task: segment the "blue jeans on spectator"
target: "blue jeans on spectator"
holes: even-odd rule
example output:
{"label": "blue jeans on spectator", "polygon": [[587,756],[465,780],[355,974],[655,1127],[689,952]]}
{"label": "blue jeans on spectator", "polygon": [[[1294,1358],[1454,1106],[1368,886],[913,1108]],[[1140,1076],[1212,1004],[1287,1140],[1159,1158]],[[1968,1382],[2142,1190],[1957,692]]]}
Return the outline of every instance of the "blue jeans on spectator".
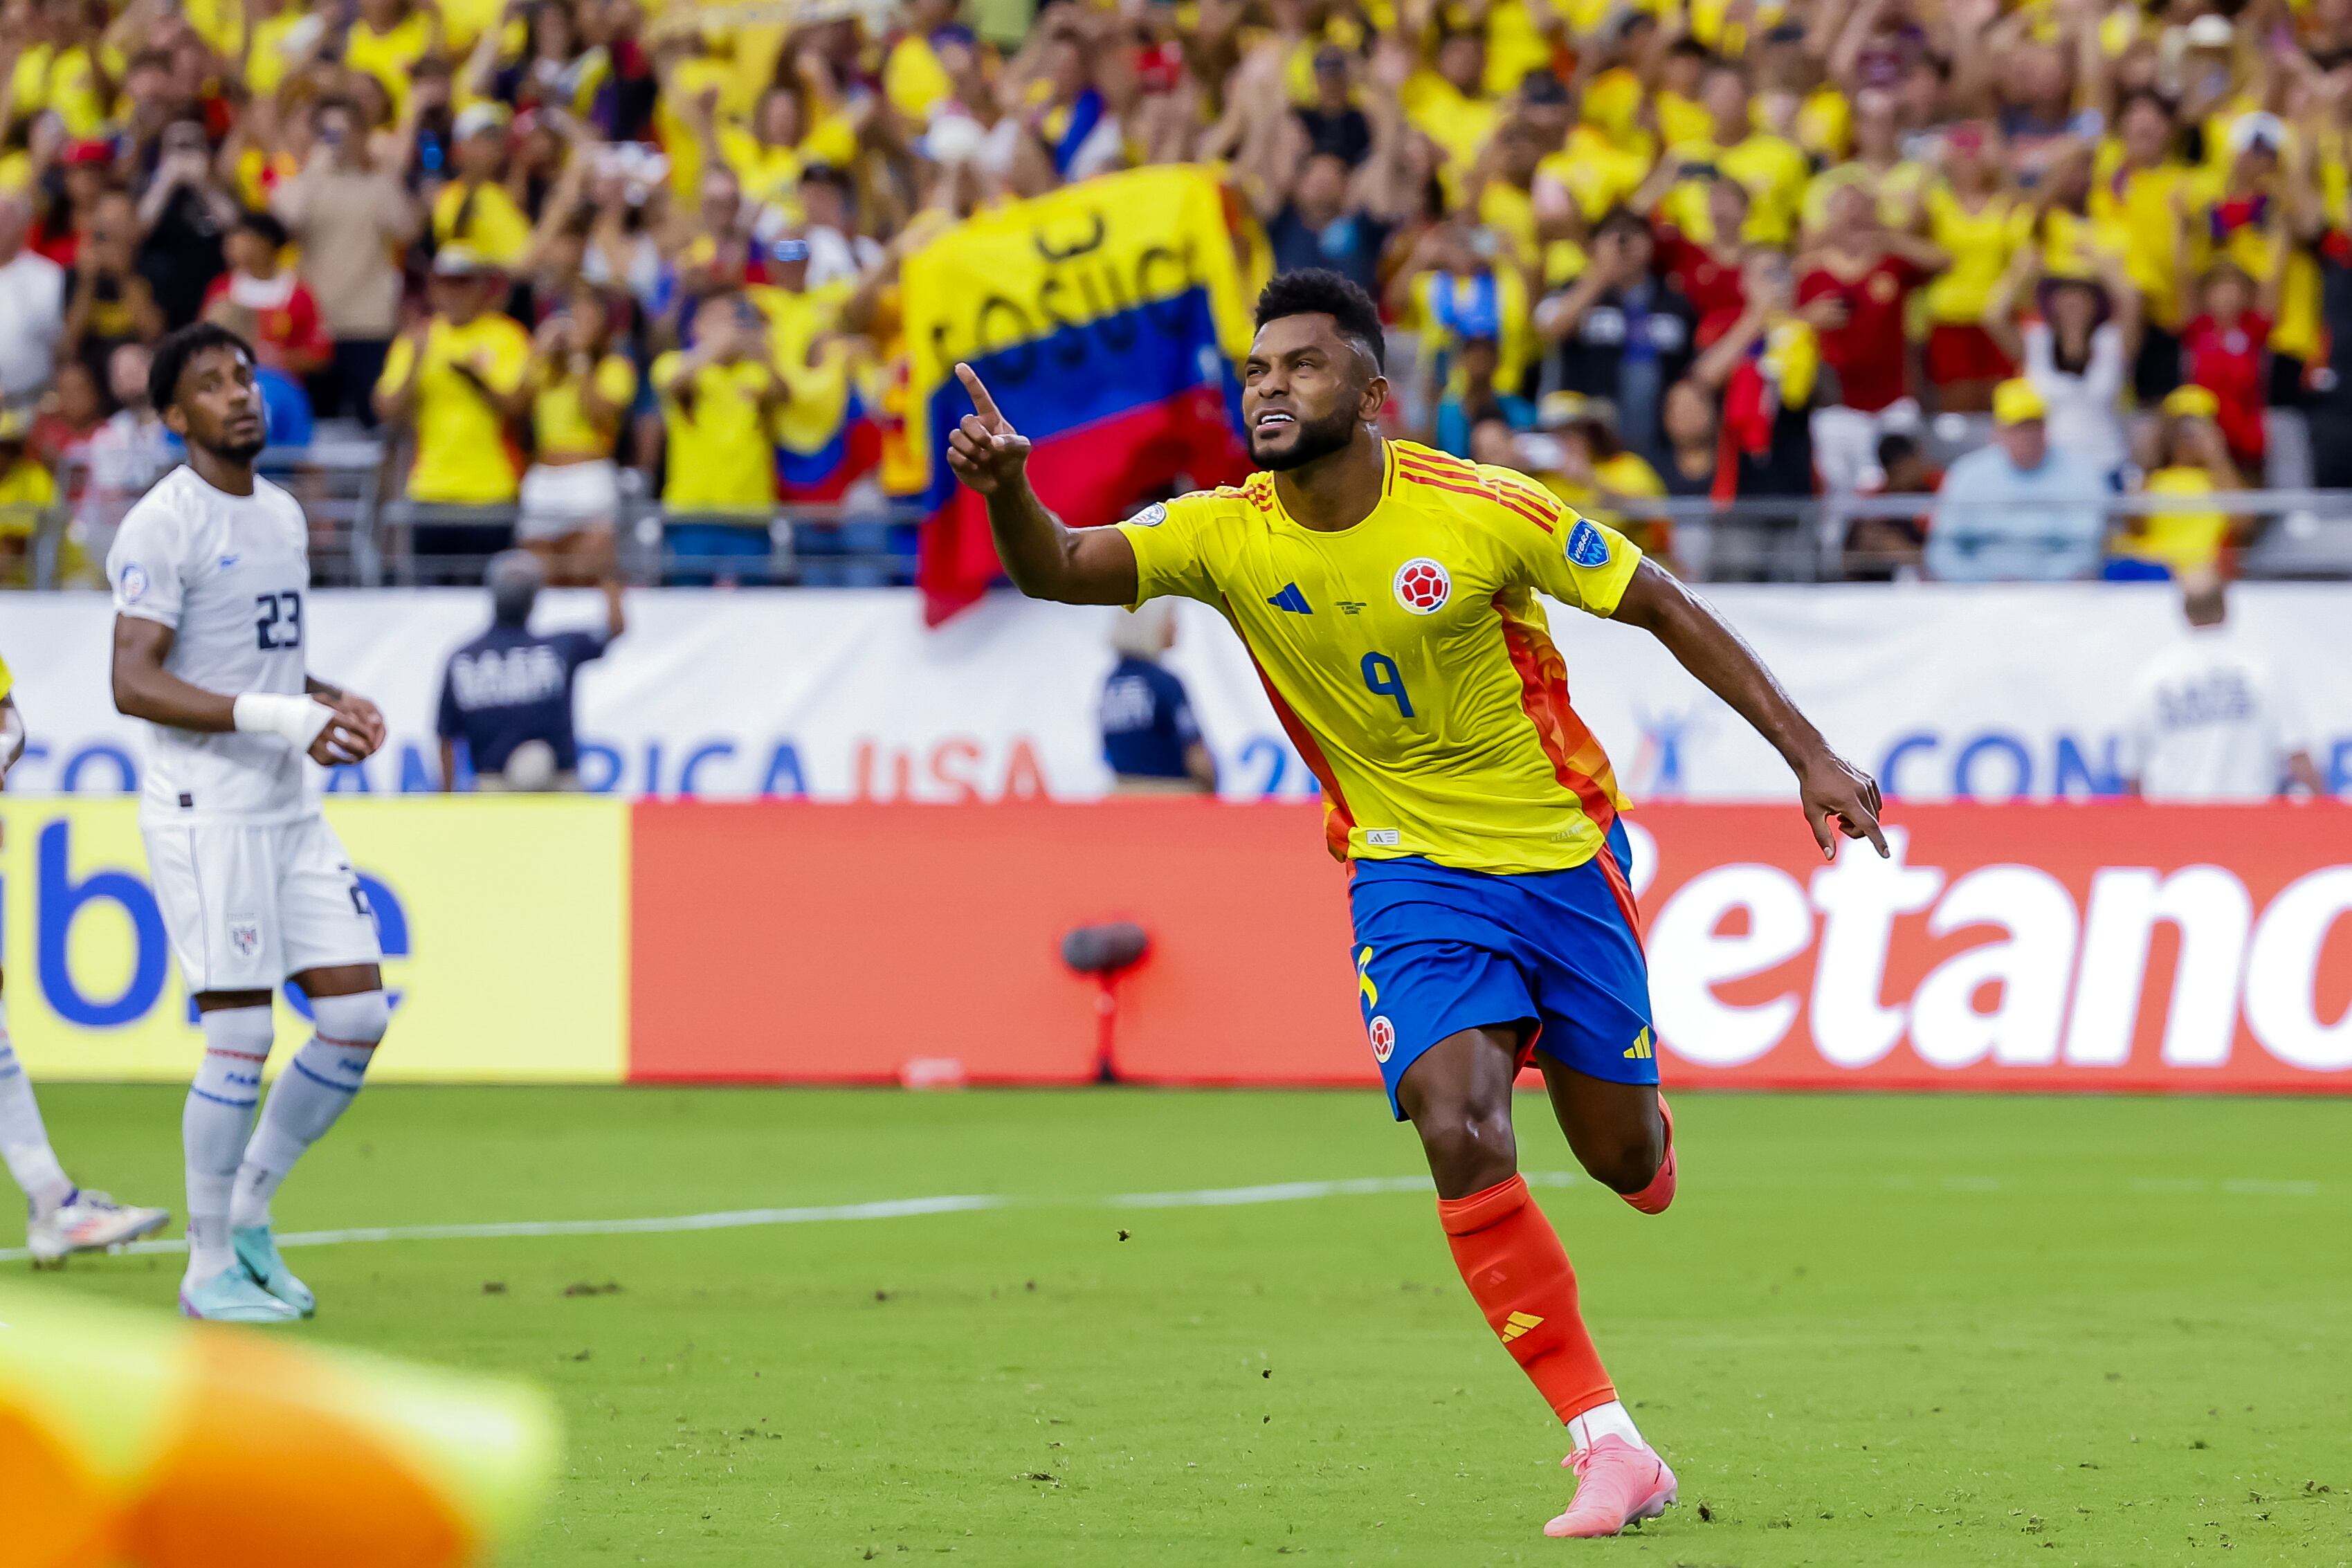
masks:
{"label": "blue jeans on spectator", "polygon": [[674,585],[697,586],[741,584],[768,584],[778,580],[767,516],[678,513],[667,516],[664,522],[665,581]]}
{"label": "blue jeans on spectator", "polygon": [[835,523],[796,523],[793,540],[797,580],[803,585],[828,587],[866,587],[888,585],[898,579],[892,525],[887,517],[853,518]]}

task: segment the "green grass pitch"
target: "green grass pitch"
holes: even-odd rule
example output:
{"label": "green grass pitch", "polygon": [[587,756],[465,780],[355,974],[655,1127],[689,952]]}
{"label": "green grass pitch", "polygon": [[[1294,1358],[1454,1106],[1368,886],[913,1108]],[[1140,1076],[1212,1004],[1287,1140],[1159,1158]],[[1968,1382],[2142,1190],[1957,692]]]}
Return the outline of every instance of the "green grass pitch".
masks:
{"label": "green grass pitch", "polygon": [[[1392,1191],[1213,1207],[1111,1208],[1110,1195],[1416,1173],[1417,1148],[1373,1093],[422,1089],[371,1089],[279,1200],[281,1229],[641,1216],[959,1194],[1007,1198],[991,1210],[694,1233],[341,1245],[290,1254],[323,1300],[320,1318],[292,1334],[535,1378],[557,1391],[569,1418],[568,1461],[545,1521],[509,1564],[1091,1563],[1618,1562],[1754,1568],[1782,1564],[2341,1564],[2352,1547],[2352,1101],[1682,1096],[1682,1195],[1669,1215],[1645,1220],[1587,1180],[1539,1190],[1580,1272],[1587,1313],[1629,1405],[1682,1478],[1682,1507],[1616,1542],[1546,1542],[1539,1527],[1569,1497],[1561,1432],[1482,1323],[1450,1265],[1426,1193]],[[68,1165],[126,1196],[178,1204],[177,1091],[57,1085],[43,1099]],[[85,1259],[35,1287],[169,1306],[177,1258]],[[1538,1100],[1520,1104],[1525,1168],[1563,1173],[1573,1165]]]}

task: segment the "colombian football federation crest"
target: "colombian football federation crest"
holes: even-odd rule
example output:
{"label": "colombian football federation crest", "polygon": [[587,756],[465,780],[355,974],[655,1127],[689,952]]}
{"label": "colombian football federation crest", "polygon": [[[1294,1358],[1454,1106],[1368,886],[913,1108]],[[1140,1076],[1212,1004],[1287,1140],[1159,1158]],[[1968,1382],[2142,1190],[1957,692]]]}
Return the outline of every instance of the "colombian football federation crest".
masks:
{"label": "colombian football federation crest", "polygon": [[1450,597],[1451,586],[1450,576],[1443,565],[1428,557],[1416,557],[1399,566],[1393,581],[1394,594],[1400,604],[1413,614],[1430,614],[1442,607]]}
{"label": "colombian football federation crest", "polygon": [[239,957],[248,959],[257,954],[261,934],[258,918],[248,916],[231,916],[226,922],[226,932],[229,944]]}
{"label": "colombian football federation crest", "polygon": [[1385,1015],[1373,1016],[1369,1025],[1369,1035],[1376,1062],[1385,1064],[1391,1056],[1395,1042],[1395,1029]]}

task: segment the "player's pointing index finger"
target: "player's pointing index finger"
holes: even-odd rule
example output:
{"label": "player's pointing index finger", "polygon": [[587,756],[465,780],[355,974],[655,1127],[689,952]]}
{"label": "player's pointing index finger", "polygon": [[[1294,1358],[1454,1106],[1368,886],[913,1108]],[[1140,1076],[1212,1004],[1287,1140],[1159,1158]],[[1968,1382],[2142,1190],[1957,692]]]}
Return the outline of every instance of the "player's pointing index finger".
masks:
{"label": "player's pointing index finger", "polygon": [[956,367],[956,374],[971,397],[977,413],[992,431],[1007,430],[1009,426],[984,384],[969,364],[959,363]]}

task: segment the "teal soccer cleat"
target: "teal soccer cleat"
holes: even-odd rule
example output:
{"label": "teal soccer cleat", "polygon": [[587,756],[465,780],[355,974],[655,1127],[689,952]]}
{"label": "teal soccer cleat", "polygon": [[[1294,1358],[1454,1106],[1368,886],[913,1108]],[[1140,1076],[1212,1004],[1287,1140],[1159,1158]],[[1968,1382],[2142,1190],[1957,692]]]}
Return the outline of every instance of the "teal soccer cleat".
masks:
{"label": "teal soccer cleat", "polygon": [[316,1294],[288,1268],[277,1247],[270,1226],[264,1225],[232,1230],[232,1245],[238,1261],[262,1290],[307,1319],[316,1314]]}
{"label": "teal soccer cleat", "polygon": [[242,1266],[233,1266],[194,1288],[184,1283],[180,1295],[180,1306],[183,1316],[202,1321],[259,1324],[293,1322],[301,1316],[297,1309],[262,1289]]}

